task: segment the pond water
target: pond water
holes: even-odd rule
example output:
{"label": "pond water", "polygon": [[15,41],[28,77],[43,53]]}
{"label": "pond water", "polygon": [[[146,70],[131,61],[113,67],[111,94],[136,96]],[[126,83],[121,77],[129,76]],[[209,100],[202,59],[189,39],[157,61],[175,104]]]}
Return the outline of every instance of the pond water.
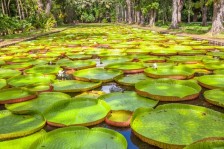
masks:
{"label": "pond water", "polygon": [[[78,60],[70,57],[74,56],[81,57],[83,55],[92,55],[91,60],[96,62],[96,67],[101,68],[105,67],[107,63],[125,62],[131,59],[134,61],[145,60],[146,65],[150,66],[157,61],[149,63],[152,57],[160,60],[164,58],[169,62],[162,62],[165,63],[173,63],[175,66],[179,63],[186,64],[188,60],[185,59],[183,63],[178,60],[169,61],[170,56],[175,56],[174,52],[179,50],[177,49],[182,47],[184,52],[189,54],[192,52],[186,51],[192,47],[201,48],[202,51],[207,47],[207,53],[208,51],[217,48],[213,46],[210,47],[206,41],[192,43],[195,41],[187,38],[186,39],[178,38],[172,35],[161,35],[144,30],[120,27],[113,26],[100,26],[80,26],[69,29],[61,33],[47,36],[48,37],[42,37],[37,40],[23,43],[19,45],[27,49],[25,53],[29,53],[29,55],[23,54],[26,56],[36,59],[46,60],[46,65],[56,65],[58,60],[71,58],[69,59],[74,61]],[[103,127],[112,129],[124,135],[128,143],[128,149],[157,149],[158,147],[144,143],[133,134],[130,128],[121,128],[110,126],[104,122],[93,127]],[[223,113],[224,113],[224,109],[220,107],[211,104],[205,101],[203,94],[207,89],[203,88],[202,91],[197,99],[187,101],[171,102],[162,102],[161,100],[157,106],[170,103],[180,103],[201,106]],[[106,93],[129,91],[135,91],[135,87],[130,87],[119,84],[113,81],[106,83],[104,83],[99,87],[93,90],[102,91]],[[203,54],[199,54],[199,59],[201,57],[218,65],[223,62],[224,53],[220,53],[219,60],[217,56],[211,57]],[[203,63],[201,59],[200,62],[203,66],[203,71],[200,70],[196,71],[199,76],[204,74],[209,69],[206,69],[208,63]],[[171,47],[174,49],[169,49],[165,55],[161,55],[161,50],[157,48],[167,48]],[[47,125],[43,128],[48,132],[57,128]],[[72,74],[66,74],[66,79],[70,80],[74,78]],[[35,49],[36,46],[45,46],[45,51],[42,47],[38,47],[43,50]],[[24,58],[22,51],[16,54]],[[69,93],[73,97],[81,93]],[[153,52],[153,48],[159,52],[155,52],[148,55],[149,51]],[[0,105],[0,110],[5,109],[4,105]],[[18,48],[12,46],[11,50]],[[162,64],[158,63],[160,70]],[[112,59],[104,59],[110,56]],[[123,53],[125,57],[120,57]],[[103,58],[105,63],[101,62]],[[61,77],[57,77],[57,79],[62,79]],[[67,48],[66,46],[70,46],[68,50]],[[63,48],[68,51],[61,50]],[[7,51],[7,48],[2,49]],[[129,50],[129,53],[124,49]],[[10,46],[8,50],[10,52]],[[220,47],[220,50],[224,49]],[[139,51],[136,54],[135,51]],[[192,59],[188,61],[192,61]]]}

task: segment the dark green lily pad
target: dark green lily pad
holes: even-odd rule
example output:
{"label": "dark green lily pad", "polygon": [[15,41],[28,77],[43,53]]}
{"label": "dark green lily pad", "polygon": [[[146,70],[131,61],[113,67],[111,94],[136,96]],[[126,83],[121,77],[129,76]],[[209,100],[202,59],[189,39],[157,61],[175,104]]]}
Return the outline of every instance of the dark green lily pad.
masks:
{"label": "dark green lily pad", "polygon": [[224,113],[217,112],[207,108],[197,106],[181,104],[164,104],[166,105],[159,106],[155,109],[142,109],[136,110],[132,118],[131,127],[133,131],[139,138],[145,142],[149,143],[162,148],[182,148],[196,141],[200,140],[204,138],[215,137],[224,137],[224,129],[222,129],[224,125]]}
{"label": "dark green lily pad", "polygon": [[1,110],[0,113],[0,140],[11,139],[13,138],[25,136],[33,133],[40,130],[40,129],[44,127],[46,121],[45,120],[42,116],[37,114],[27,115],[16,115],[7,110]]}
{"label": "dark green lily pad", "polygon": [[101,68],[88,68],[90,69],[85,69],[74,72],[73,74],[75,78],[75,79],[79,80],[90,81],[88,80],[97,81],[109,82],[114,80],[114,78],[119,76],[123,74],[123,72],[119,70],[108,70]]}
{"label": "dark green lily pad", "polygon": [[102,122],[110,110],[110,108],[105,102],[100,100],[86,99],[81,98],[77,99],[77,97],[75,100],[71,100],[66,102],[60,102],[56,104],[49,109],[44,113],[44,117],[47,119],[47,123],[51,125],[61,127],[75,125],[88,126],[95,125]]}
{"label": "dark green lily pad", "polygon": [[5,148],[3,149],[23,149],[30,148],[32,143],[34,142],[41,137],[46,134],[46,131],[42,129],[42,130],[33,134],[23,137],[10,140],[2,141],[0,141],[0,146],[3,147]]}
{"label": "dark green lily pad", "polygon": [[5,107],[9,110],[14,113],[25,114],[23,113],[28,113],[34,111],[38,112],[43,113],[49,108],[56,103],[63,100],[69,100],[71,97],[68,95],[63,93],[57,92],[46,92],[39,94],[38,97],[32,100],[24,102],[12,104],[6,104]]}
{"label": "dark green lily pad", "polygon": [[[72,127],[68,127],[54,130],[54,131],[48,133],[44,136],[32,144],[31,148],[36,149],[45,148],[49,149],[50,148],[58,148],[60,145],[60,148],[69,148],[86,149],[90,148],[101,149],[107,148],[108,149],[127,149],[127,142],[123,135],[113,130],[105,128],[94,128],[90,129],[86,127],[74,126]],[[96,140],[100,140],[101,141],[96,141]]]}
{"label": "dark green lily pad", "polygon": [[105,101],[110,105],[112,111],[113,110],[121,110],[134,111],[138,108],[143,107],[151,107],[151,108],[157,105],[158,101],[157,101],[150,99],[142,97],[136,94],[136,92],[130,91],[127,91],[123,92],[116,92],[103,95],[98,98],[101,99]]}
{"label": "dark green lily pad", "polygon": [[214,90],[209,90],[204,92],[204,96],[207,102],[208,101],[210,103],[211,103],[218,106],[224,107],[224,97],[223,99],[224,95],[224,90],[222,89],[212,89]]}
{"label": "dark green lily pad", "polygon": [[193,81],[183,80],[161,79],[157,79],[159,80],[150,80],[142,81],[138,83],[135,84],[135,87],[138,94],[142,96],[163,101],[172,101],[191,100],[196,98],[199,96],[201,89],[201,88],[198,84]]}
{"label": "dark green lily pad", "polygon": [[59,80],[55,81],[52,85],[54,87],[54,91],[65,92],[80,92],[87,91],[100,87],[102,83],[101,81],[99,82],[89,82],[74,80]]}

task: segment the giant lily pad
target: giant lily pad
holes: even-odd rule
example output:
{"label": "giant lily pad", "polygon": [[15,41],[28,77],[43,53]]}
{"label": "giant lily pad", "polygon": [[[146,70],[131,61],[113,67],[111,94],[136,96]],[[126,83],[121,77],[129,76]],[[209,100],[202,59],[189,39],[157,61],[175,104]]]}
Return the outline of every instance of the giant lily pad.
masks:
{"label": "giant lily pad", "polygon": [[33,74],[39,73],[42,74],[57,74],[59,71],[64,70],[58,66],[52,65],[38,65],[33,67],[24,71],[26,72],[24,73]]}
{"label": "giant lily pad", "polygon": [[56,77],[52,75],[45,75],[35,74],[32,74],[24,76],[22,75],[11,78],[7,80],[9,85],[16,87],[27,86],[37,85],[44,84],[50,84]]}
{"label": "giant lily pad", "polygon": [[145,75],[141,73],[140,74],[136,74],[124,76],[117,78],[115,78],[115,81],[122,85],[133,86],[137,83],[141,81],[150,79],[152,78],[150,78]]}
{"label": "giant lily pad", "polygon": [[224,138],[205,138],[207,139],[203,139],[195,142],[185,147],[184,149],[222,149],[224,146]]}
{"label": "giant lily pad", "polygon": [[101,99],[105,101],[110,105],[112,111],[113,110],[119,110],[134,111],[138,108],[143,107],[153,107],[157,105],[158,101],[157,101],[142,97],[136,94],[135,92],[131,91],[127,91],[123,92],[116,92],[108,94],[103,95],[98,98]]}
{"label": "giant lily pad", "polygon": [[12,88],[8,89],[0,90],[0,104],[13,103],[20,102],[32,99],[36,97],[36,94],[33,92],[31,92],[27,90],[14,88]]}
{"label": "giant lily pad", "polygon": [[142,81],[136,84],[135,87],[138,94],[142,96],[147,97],[158,100],[165,101],[174,101],[187,100],[191,100],[196,98],[199,96],[201,89],[201,87],[196,83],[192,81],[184,80],[180,80],[164,79],[161,79],[157,80],[152,80]]}
{"label": "giant lily pad", "polygon": [[105,120],[106,123],[113,126],[122,127],[129,127],[131,120],[132,116],[132,112],[131,111],[119,110],[117,111],[111,111],[110,115],[109,113]]}
{"label": "giant lily pad", "polygon": [[16,115],[7,110],[3,110],[1,111],[0,112],[0,140],[10,139],[13,138],[25,136],[33,133],[41,129],[45,124],[45,120],[42,116],[37,114],[27,115]]}
{"label": "giant lily pad", "polygon": [[[94,128],[90,129],[86,127],[74,126],[73,127],[61,128],[48,133],[44,136],[32,144],[31,148],[35,149],[46,148],[48,149],[52,148],[59,148],[57,147],[64,148],[69,148],[86,149],[90,148],[103,149],[105,148],[110,149],[126,149],[127,147],[127,143],[126,139],[122,135],[117,132],[116,131],[104,128]],[[95,140],[100,140],[98,141]]]}
{"label": "giant lily pad", "polygon": [[95,62],[92,60],[75,60],[77,61],[72,61],[65,64],[60,65],[62,66],[66,69],[80,69],[91,68],[96,66],[96,62]]}
{"label": "giant lily pad", "polygon": [[8,69],[0,68],[0,78],[5,79],[11,78],[12,77],[17,76],[21,74],[21,71],[17,70]]}
{"label": "giant lily pad", "polygon": [[4,79],[0,79],[0,89],[1,89],[7,86],[6,80]]}
{"label": "giant lily pad", "polygon": [[90,99],[76,98],[75,100],[67,101],[69,102],[64,102],[64,101],[54,105],[44,113],[45,118],[47,119],[47,123],[51,125],[61,127],[73,125],[77,125],[88,126],[95,125],[102,122],[103,121],[110,110],[109,106],[103,101]]}
{"label": "giant lily pad", "polygon": [[30,148],[32,143],[41,137],[46,134],[46,131],[42,129],[42,130],[33,134],[23,137],[10,140],[2,141],[0,141],[0,146],[3,147],[5,148],[3,149],[24,149],[28,148],[26,149]]}
{"label": "giant lily pad", "polygon": [[224,114],[212,110],[207,108],[197,106],[181,104],[167,104],[158,107],[155,109],[140,109],[135,112],[132,119],[131,127],[135,135],[136,135],[143,141],[156,146],[163,148],[183,148],[183,147],[201,139],[209,137],[224,137],[224,129],[222,129],[224,125]]}
{"label": "giant lily pad", "polygon": [[16,64],[6,65],[2,66],[2,68],[7,69],[11,69],[20,70],[24,70],[29,68],[32,67],[32,64],[28,63],[19,63],[21,64]]}
{"label": "giant lily pad", "polygon": [[209,90],[204,92],[204,96],[206,100],[207,101],[215,105],[219,106],[224,107],[224,97],[223,99],[224,95],[224,90],[220,89],[212,89],[214,90]]}
{"label": "giant lily pad", "polygon": [[13,104],[6,104],[6,108],[14,113],[24,114],[25,113],[35,111],[42,113],[52,106],[53,105],[58,102],[64,100],[69,100],[71,97],[68,95],[63,93],[57,92],[46,92],[39,94],[38,97],[32,100],[24,102]]}
{"label": "giant lily pad", "polygon": [[224,75],[204,75],[206,76],[202,76],[198,78],[198,81],[200,85],[206,88],[211,89],[220,88],[224,88]]}
{"label": "giant lily pad", "polygon": [[125,73],[139,73],[144,71],[145,67],[142,63],[126,62],[124,63],[118,63],[110,64],[105,67],[107,69],[114,69],[121,70]]}
{"label": "giant lily pad", "polygon": [[123,74],[122,71],[116,70],[108,70],[101,68],[88,68],[90,69],[85,69],[74,72],[75,79],[79,80],[90,81],[88,80],[98,81],[109,82],[114,80],[114,78],[119,76]]}
{"label": "giant lily pad", "polygon": [[56,81],[52,84],[54,88],[54,91],[67,92],[80,92],[87,91],[100,87],[102,83],[101,81],[99,82],[89,82],[74,80],[58,80]]}
{"label": "giant lily pad", "polygon": [[183,66],[171,66],[173,67],[169,67],[157,68],[158,69],[153,68],[149,68],[145,69],[145,74],[150,77],[155,78],[165,78],[182,79],[189,79],[193,77],[195,72],[194,71],[193,69]]}

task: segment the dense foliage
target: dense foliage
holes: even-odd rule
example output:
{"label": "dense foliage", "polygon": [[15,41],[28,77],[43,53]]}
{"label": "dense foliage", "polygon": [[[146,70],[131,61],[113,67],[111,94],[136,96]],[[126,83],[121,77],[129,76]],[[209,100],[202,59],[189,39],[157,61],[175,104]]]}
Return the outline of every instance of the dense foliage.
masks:
{"label": "dense foliage", "polygon": [[[0,32],[3,34],[9,34],[19,31],[17,30],[24,31],[40,28],[46,30],[57,25],[61,25],[64,23],[75,23],[79,22],[86,23],[101,22],[105,23],[109,22],[134,23],[145,25],[153,26],[157,23],[161,25],[167,24],[168,22],[172,22],[170,26],[172,28],[177,28],[180,26],[180,22],[202,22],[201,25],[206,27],[211,20],[217,28],[212,32],[219,32],[223,30],[222,22],[220,25],[220,21],[223,21],[224,4],[223,0],[158,0],[1,0],[0,15]],[[222,14],[221,20],[216,18],[221,16],[218,13]]]}

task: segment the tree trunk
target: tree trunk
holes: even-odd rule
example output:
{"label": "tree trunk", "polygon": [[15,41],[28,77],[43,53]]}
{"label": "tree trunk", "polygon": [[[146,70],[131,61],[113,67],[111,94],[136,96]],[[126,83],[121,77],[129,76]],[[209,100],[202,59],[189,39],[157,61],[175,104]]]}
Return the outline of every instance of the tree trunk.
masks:
{"label": "tree trunk", "polygon": [[142,25],[142,27],[145,23],[145,17],[143,13],[141,13],[141,17],[140,21],[141,19],[140,25]]}
{"label": "tree trunk", "polygon": [[19,2],[19,0],[16,0],[17,9],[20,20],[22,19],[21,10]]}
{"label": "tree trunk", "polygon": [[180,23],[182,21],[182,17],[181,12],[183,8],[184,4],[184,0],[178,0],[178,22]]}
{"label": "tree trunk", "polygon": [[191,10],[192,8],[191,4],[191,0],[188,0],[188,23],[192,22],[191,21]]}
{"label": "tree trunk", "polygon": [[205,4],[204,7],[203,5],[201,9],[202,11],[202,26],[207,26],[207,12],[208,8]]}
{"label": "tree trunk", "polygon": [[128,20],[128,10],[129,9],[125,8],[125,14],[124,12],[125,16],[124,14],[125,18],[126,19],[124,19],[127,24]]}
{"label": "tree trunk", "polygon": [[156,10],[155,9],[151,9],[150,12],[149,25],[151,27],[155,26],[156,12]]}
{"label": "tree trunk", "polygon": [[11,0],[8,0],[7,7],[8,11],[8,15],[11,16],[10,8],[10,4]]}
{"label": "tree trunk", "polygon": [[2,0],[1,3],[2,9],[2,13],[5,14],[4,1]]}
{"label": "tree trunk", "polygon": [[128,21],[128,23],[131,24],[133,23],[132,12],[132,7],[131,0],[126,0],[127,8],[127,13],[128,17],[127,15]]}
{"label": "tree trunk", "polygon": [[45,12],[48,17],[50,14],[51,9],[52,5],[52,0],[47,0]]}
{"label": "tree trunk", "polygon": [[137,20],[136,19],[137,24],[140,24],[141,22],[141,11],[137,10],[139,11],[136,11],[136,18]]}
{"label": "tree trunk", "polygon": [[42,11],[43,12],[44,7],[43,9],[44,6],[42,0],[37,0],[38,10],[39,15]]}
{"label": "tree trunk", "polygon": [[21,15],[22,19],[25,19],[25,14],[22,2],[21,0],[18,0],[20,5],[21,11]]}
{"label": "tree trunk", "polygon": [[178,0],[173,0],[173,7],[172,18],[172,22],[170,28],[173,29],[178,29],[179,28],[178,23]]}
{"label": "tree trunk", "polygon": [[214,0],[213,7],[213,16],[212,27],[210,31],[211,34],[217,34],[223,31],[224,29],[222,22],[223,20],[224,4],[224,0]]}

